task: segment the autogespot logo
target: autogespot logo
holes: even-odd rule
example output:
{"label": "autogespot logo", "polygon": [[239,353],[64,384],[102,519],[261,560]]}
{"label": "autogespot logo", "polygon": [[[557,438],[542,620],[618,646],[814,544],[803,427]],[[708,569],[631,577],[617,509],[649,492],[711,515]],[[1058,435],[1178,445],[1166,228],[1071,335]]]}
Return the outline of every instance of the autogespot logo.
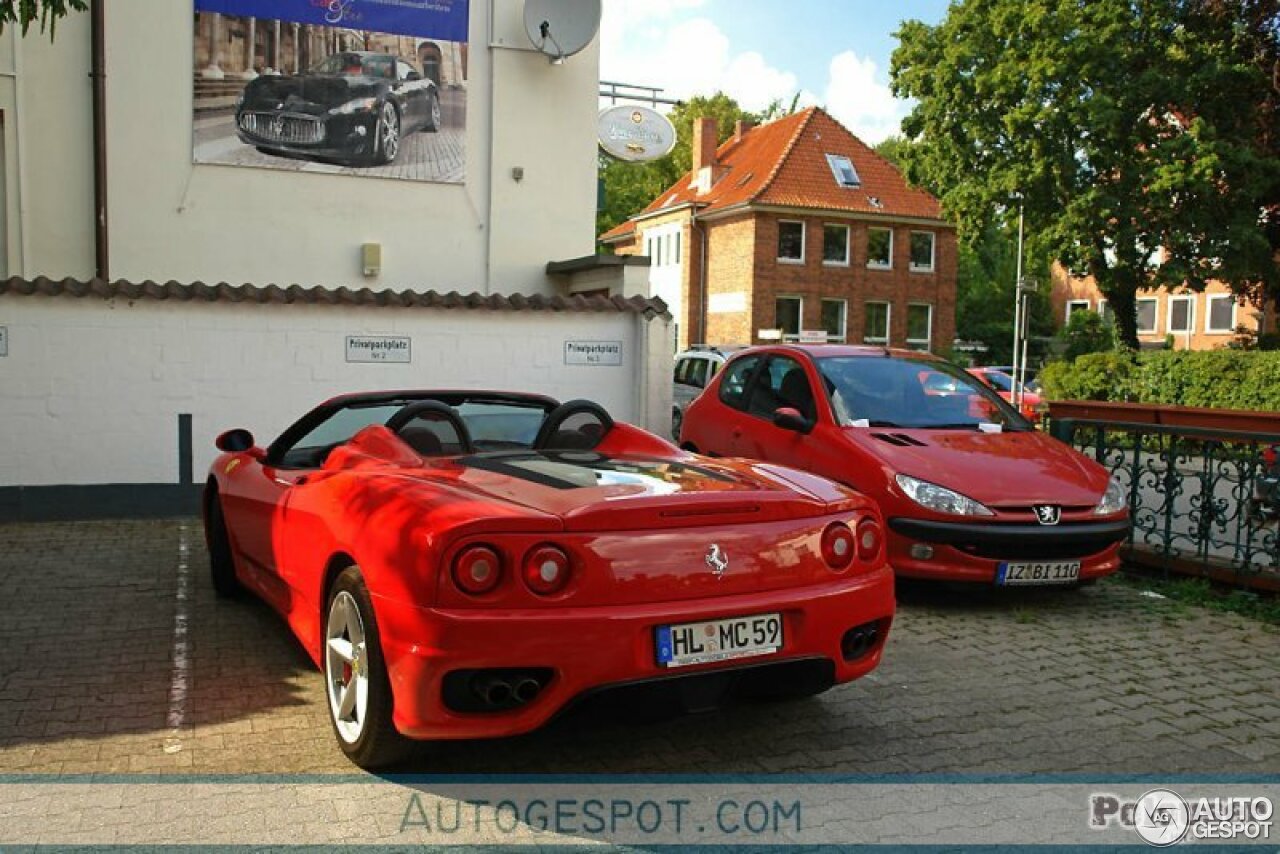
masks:
{"label": "autogespot logo", "polygon": [[1172,845],[1182,840],[1187,833],[1190,817],[1186,802],[1174,792],[1163,789],[1155,789],[1146,793],[1139,799],[1134,814],[1134,828],[1142,839],[1151,845],[1162,847]]}
{"label": "autogespot logo", "polygon": [[1113,794],[1094,794],[1091,800],[1090,827],[1096,830],[1117,826],[1133,829],[1148,844],[1160,847],[1173,845],[1185,839],[1198,841],[1243,839],[1254,840],[1269,840],[1274,810],[1274,805],[1268,797],[1228,797],[1196,798],[1188,802],[1175,792],[1165,789],[1149,790],[1136,801],[1130,801]]}

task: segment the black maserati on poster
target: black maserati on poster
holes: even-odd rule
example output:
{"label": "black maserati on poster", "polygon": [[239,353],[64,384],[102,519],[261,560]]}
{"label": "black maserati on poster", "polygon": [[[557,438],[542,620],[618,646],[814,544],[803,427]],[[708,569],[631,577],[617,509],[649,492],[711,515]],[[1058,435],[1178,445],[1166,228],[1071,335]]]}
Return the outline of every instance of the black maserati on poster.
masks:
{"label": "black maserati on poster", "polygon": [[362,51],[344,51],[331,55],[309,71],[294,75],[261,75],[247,84],[236,106],[235,123],[240,140],[265,153],[297,156],[361,166],[383,165],[395,161],[405,137],[419,131],[435,132],[441,128],[440,94],[435,83],[408,62],[394,55]]}

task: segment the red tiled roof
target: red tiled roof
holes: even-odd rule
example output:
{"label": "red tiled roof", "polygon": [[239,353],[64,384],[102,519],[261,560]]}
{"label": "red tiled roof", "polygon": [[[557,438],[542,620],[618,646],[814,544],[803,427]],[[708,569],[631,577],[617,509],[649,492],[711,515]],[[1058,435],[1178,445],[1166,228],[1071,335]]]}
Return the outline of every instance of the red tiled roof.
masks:
{"label": "red tiled roof", "polygon": [[[661,194],[641,214],[600,236],[604,242],[631,235],[637,221],[681,205],[696,203],[703,214],[747,203],[839,211],[889,217],[942,219],[939,201],[926,191],[911,187],[896,168],[820,108],[813,107],[748,131],[739,142],[731,138],[717,150],[715,184],[703,195],[690,185],[694,177],[690,172]],[[844,155],[852,162],[862,183],[857,187],[843,187],[837,184],[825,155]]]}
{"label": "red tiled roof", "polygon": [[493,294],[400,290],[384,290],[270,285],[266,286],[168,282],[158,283],[150,280],[142,282],[64,279],[60,280],[39,277],[30,280],[15,278],[0,281],[0,295],[37,296],[143,300],[172,300],[178,302],[219,302],[265,304],[307,304],[401,308],[472,309],[504,311],[597,312],[635,313],[650,317],[669,315],[667,305],[659,298],[613,296]]}

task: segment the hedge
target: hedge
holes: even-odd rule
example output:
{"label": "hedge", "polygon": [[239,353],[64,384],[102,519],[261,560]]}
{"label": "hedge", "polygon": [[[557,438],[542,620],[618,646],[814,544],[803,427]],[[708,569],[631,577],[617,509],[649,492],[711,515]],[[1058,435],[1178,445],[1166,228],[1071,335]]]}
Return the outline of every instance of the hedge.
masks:
{"label": "hedge", "polygon": [[1121,351],[1082,355],[1072,362],[1057,362],[1047,365],[1039,375],[1046,397],[1051,400],[1104,400],[1262,411],[1280,411],[1280,351],[1248,351],[1223,349],[1210,351],[1156,351],[1136,353]]}

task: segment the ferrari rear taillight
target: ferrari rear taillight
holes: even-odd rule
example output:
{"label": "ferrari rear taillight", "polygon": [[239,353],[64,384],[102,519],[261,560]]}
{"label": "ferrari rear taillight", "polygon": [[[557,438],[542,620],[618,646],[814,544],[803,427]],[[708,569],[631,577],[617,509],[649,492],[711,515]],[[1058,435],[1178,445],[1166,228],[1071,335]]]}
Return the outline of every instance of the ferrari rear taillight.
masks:
{"label": "ferrari rear taillight", "polygon": [[833,570],[839,572],[847,568],[853,560],[855,552],[854,534],[847,525],[841,522],[835,522],[828,526],[823,532],[821,544],[823,556],[829,567]]}
{"label": "ferrari rear taillight", "polygon": [[498,552],[489,546],[481,545],[471,545],[460,552],[454,560],[453,569],[453,576],[456,586],[465,593],[472,595],[482,595],[493,591],[501,581],[502,573],[502,561]]}
{"label": "ferrari rear taillight", "polygon": [[543,545],[533,549],[526,555],[523,565],[523,575],[526,586],[533,592],[540,595],[551,595],[563,590],[570,580],[572,566],[570,559],[564,550],[552,545]]}
{"label": "ferrari rear taillight", "polygon": [[869,563],[874,561],[879,557],[883,542],[883,534],[880,525],[872,519],[865,519],[857,525],[857,553],[859,560]]}

